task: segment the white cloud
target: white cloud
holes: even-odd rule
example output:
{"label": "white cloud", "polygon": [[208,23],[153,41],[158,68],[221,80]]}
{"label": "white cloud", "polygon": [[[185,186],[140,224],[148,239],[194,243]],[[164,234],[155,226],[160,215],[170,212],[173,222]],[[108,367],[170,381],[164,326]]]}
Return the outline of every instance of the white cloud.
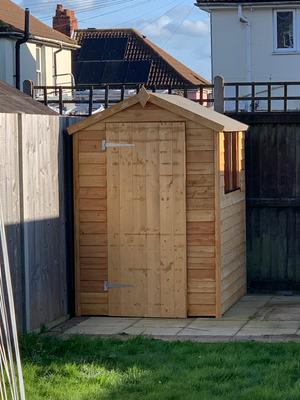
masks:
{"label": "white cloud", "polygon": [[200,21],[185,20],[182,25],[182,33],[198,36],[202,36],[206,37],[208,36],[210,31],[209,23],[208,21],[204,21],[198,20]]}
{"label": "white cloud", "polygon": [[[175,9],[153,21],[142,20],[136,22],[136,28],[154,42],[177,58],[188,66],[207,78],[210,79],[210,26],[208,16],[196,9],[190,14],[190,7],[176,7]],[[181,18],[185,16],[186,14],[186,18]]]}
{"label": "white cloud", "polygon": [[162,39],[163,38],[167,37],[170,33],[170,27],[172,24],[172,20],[169,16],[165,15],[153,22],[144,22],[141,26],[142,30],[145,35]]}

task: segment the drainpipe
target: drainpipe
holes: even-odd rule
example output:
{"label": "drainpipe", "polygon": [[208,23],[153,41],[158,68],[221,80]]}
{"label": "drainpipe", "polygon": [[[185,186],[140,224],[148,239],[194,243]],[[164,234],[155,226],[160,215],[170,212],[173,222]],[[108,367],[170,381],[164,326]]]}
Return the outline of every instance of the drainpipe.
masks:
{"label": "drainpipe", "polygon": [[251,24],[247,18],[243,15],[242,11],[242,7],[240,4],[238,7],[238,16],[239,20],[242,24],[246,24],[247,40],[247,76],[248,82],[252,82],[252,56],[251,51],[252,47],[251,32],[252,29]]}
{"label": "drainpipe", "polygon": [[56,51],[54,53],[54,74],[55,82],[55,86],[57,86],[57,76],[58,78],[57,69],[57,57],[58,53],[62,52],[63,51],[63,47],[61,43],[60,46],[60,48]]}
{"label": "drainpipe", "polygon": [[24,36],[16,42],[15,49],[15,60],[16,80],[16,88],[20,90],[20,74],[21,76],[20,69],[21,69],[20,64],[20,53],[21,45],[25,43],[29,40],[30,30],[30,12],[28,8],[26,8],[25,11],[25,21]]}

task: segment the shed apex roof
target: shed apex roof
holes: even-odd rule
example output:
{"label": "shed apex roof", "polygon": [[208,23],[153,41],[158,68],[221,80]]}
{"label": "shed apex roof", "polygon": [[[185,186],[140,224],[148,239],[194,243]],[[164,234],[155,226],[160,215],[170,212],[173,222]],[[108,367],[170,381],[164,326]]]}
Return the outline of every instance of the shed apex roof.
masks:
{"label": "shed apex roof", "polygon": [[80,122],[69,127],[68,130],[69,134],[73,134],[79,131],[104,120],[119,112],[123,111],[135,104],[139,103],[144,107],[149,102],[163,108],[167,109],[175,114],[180,115],[187,119],[190,119],[210,128],[220,131],[228,132],[235,131],[246,131],[248,126],[231,118],[200,105],[193,101],[177,95],[160,94],[147,92],[143,87],[139,94],[121,102],[102,112],[94,115]]}
{"label": "shed apex roof", "polygon": [[30,114],[49,115],[58,116],[58,114],[49,108],[40,103],[29,96],[18,90],[6,83],[0,80],[0,113],[23,113]]}

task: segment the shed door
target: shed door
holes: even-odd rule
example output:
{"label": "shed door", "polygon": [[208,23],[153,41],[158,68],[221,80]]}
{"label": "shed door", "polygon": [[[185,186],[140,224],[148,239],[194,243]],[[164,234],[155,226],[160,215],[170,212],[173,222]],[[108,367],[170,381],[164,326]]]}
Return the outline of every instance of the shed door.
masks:
{"label": "shed door", "polygon": [[109,302],[109,316],[169,317],[186,317],[187,313],[186,305],[187,289],[186,246],[185,142],[185,123],[108,123],[107,128],[107,143],[112,144],[134,144],[134,147],[107,147],[108,219],[108,281],[107,286]]}

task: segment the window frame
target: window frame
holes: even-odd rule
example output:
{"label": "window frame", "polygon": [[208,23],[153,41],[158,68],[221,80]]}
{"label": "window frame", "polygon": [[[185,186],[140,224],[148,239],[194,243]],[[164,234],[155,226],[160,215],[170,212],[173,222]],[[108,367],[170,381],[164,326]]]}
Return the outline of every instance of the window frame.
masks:
{"label": "window frame", "polygon": [[[281,53],[285,53],[296,52],[297,50],[297,16],[296,9],[274,9],[273,12],[273,30],[274,48],[274,52]],[[277,14],[281,12],[292,12],[293,16],[293,47],[289,48],[279,48],[278,45],[278,33]]]}
{"label": "window frame", "polygon": [[241,189],[240,182],[240,147],[239,132],[224,132],[224,188],[225,194],[231,193]]}
{"label": "window frame", "polygon": [[[43,86],[44,80],[44,67],[43,56],[44,52],[43,50],[43,46],[37,45],[36,46],[36,85],[39,86]],[[38,66],[38,52],[39,54],[39,69]]]}

